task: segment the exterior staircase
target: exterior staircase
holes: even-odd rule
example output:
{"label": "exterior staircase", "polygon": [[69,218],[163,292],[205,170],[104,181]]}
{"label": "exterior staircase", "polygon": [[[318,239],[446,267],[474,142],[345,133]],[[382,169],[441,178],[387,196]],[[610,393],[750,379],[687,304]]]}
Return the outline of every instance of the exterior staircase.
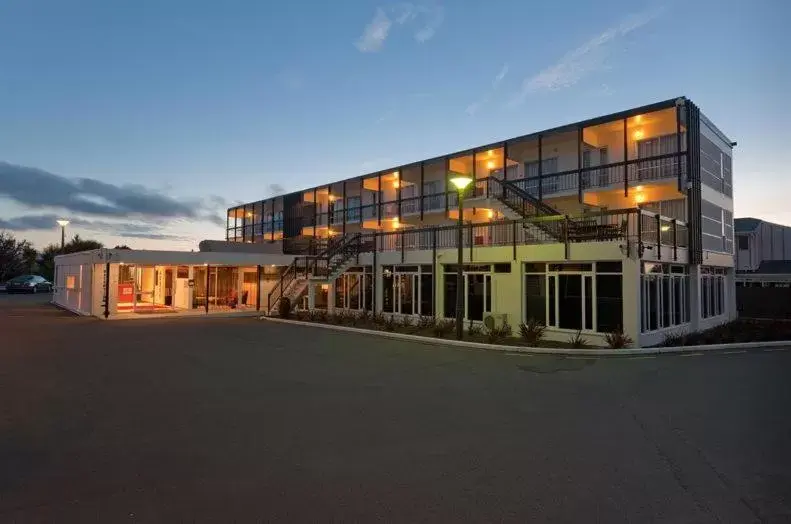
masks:
{"label": "exterior staircase", "polygon": [[296,257],[292,263],[282,274],[279,282],[268,295],[267,304],[269,315],[276,314],[279,308],[279,303],[282,298],[289,298],[292,311],[312,283],[331,283],[355,263],[362,247],[362,236],[358,233],[353,235],[328,242],[321,253],[316,256],[311,255]]}
{"label": "exterior staircase", "polygon": [[548,237],[560,242],[565,238],[565,234],[563,221],[559,219],[562,215],[559,211],[529,194],[511,182],[501,180],[495,177],[487,178],[488,194],[502,204],[501,208],[506,217],[513,220],[531,219],[523,221],[523,226],[529,238],[534,241],[539,242]]}

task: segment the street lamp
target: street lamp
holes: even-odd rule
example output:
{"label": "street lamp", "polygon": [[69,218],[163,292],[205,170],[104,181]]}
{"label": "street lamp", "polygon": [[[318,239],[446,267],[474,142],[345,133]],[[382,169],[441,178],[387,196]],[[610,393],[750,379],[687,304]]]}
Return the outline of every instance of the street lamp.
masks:
{"label": "street lamp", "polygon": [[461,175],[457,175],[449,180],[456,188],[458,192],[458,223],[457,246],[457,278],[456,301],[456,338],[461,340],[463,337],[464,296],[463,295],[464,290],[463,279],[463,195],[466,188],[472,181],[471,176]]}
{"label": "street lamp", "polygon": [[65,227],[70,223],[69,220],[62,219],[58,219],[60,220],[57,220],[57,224],[61,227],[61,251],[63,251],[65,247]]}

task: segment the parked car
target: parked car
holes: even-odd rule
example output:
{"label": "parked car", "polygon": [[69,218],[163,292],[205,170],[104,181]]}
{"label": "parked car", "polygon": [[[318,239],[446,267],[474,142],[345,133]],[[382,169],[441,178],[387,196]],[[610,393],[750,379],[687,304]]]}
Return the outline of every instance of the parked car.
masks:
{"label": "parked car", "polygon": [[48,292],[52,292],[53,287],[52,283],[40,276],[36,275],[23,275],[11,279],[6,284],[6,293],[24,292],[29,293]]}

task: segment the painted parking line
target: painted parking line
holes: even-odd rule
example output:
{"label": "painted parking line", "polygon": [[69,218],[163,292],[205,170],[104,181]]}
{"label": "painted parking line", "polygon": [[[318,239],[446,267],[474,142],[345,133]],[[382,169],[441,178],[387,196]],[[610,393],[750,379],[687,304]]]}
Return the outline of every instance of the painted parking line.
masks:
{"label": "painted parking line", "polygon": [[683,357],[687,357],[702,356],[705,354],[700,352],[696,352],[694,353],[684,353],[679,356]]}
{"label": "painted parking line", "polygon": [[743,354],[747,353],[747,350],[732,350],[728,351],[723,351],[722,353],[727,355],[736,354]]}
{"label": "painted parking line", "polygon": [[790,348],[784,347],[780,348],[767,348],[763,350],[766,352],[785,351],[786,351]]}
{"label": "painted parking line", "polygon": [[627,358],[631,360],[650,359],[654,359],[658,357],[655,355],[644,355],[646,356],[642,356],[628,357]]}

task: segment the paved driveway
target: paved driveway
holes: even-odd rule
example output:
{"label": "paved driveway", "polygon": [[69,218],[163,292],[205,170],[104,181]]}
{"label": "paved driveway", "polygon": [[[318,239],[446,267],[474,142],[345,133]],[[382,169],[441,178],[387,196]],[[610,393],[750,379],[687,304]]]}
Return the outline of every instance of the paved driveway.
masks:
{"label": "paved driveway", "polygon": [[579,522],[788,522],[791,517],[791,353],[785,351],[612,360],[534,357],[459,350],[241,319],[168,319],[107,322],[75,317],[42,303],[40,297],[0,297],[0,521],[45,522],[324,520]]}

